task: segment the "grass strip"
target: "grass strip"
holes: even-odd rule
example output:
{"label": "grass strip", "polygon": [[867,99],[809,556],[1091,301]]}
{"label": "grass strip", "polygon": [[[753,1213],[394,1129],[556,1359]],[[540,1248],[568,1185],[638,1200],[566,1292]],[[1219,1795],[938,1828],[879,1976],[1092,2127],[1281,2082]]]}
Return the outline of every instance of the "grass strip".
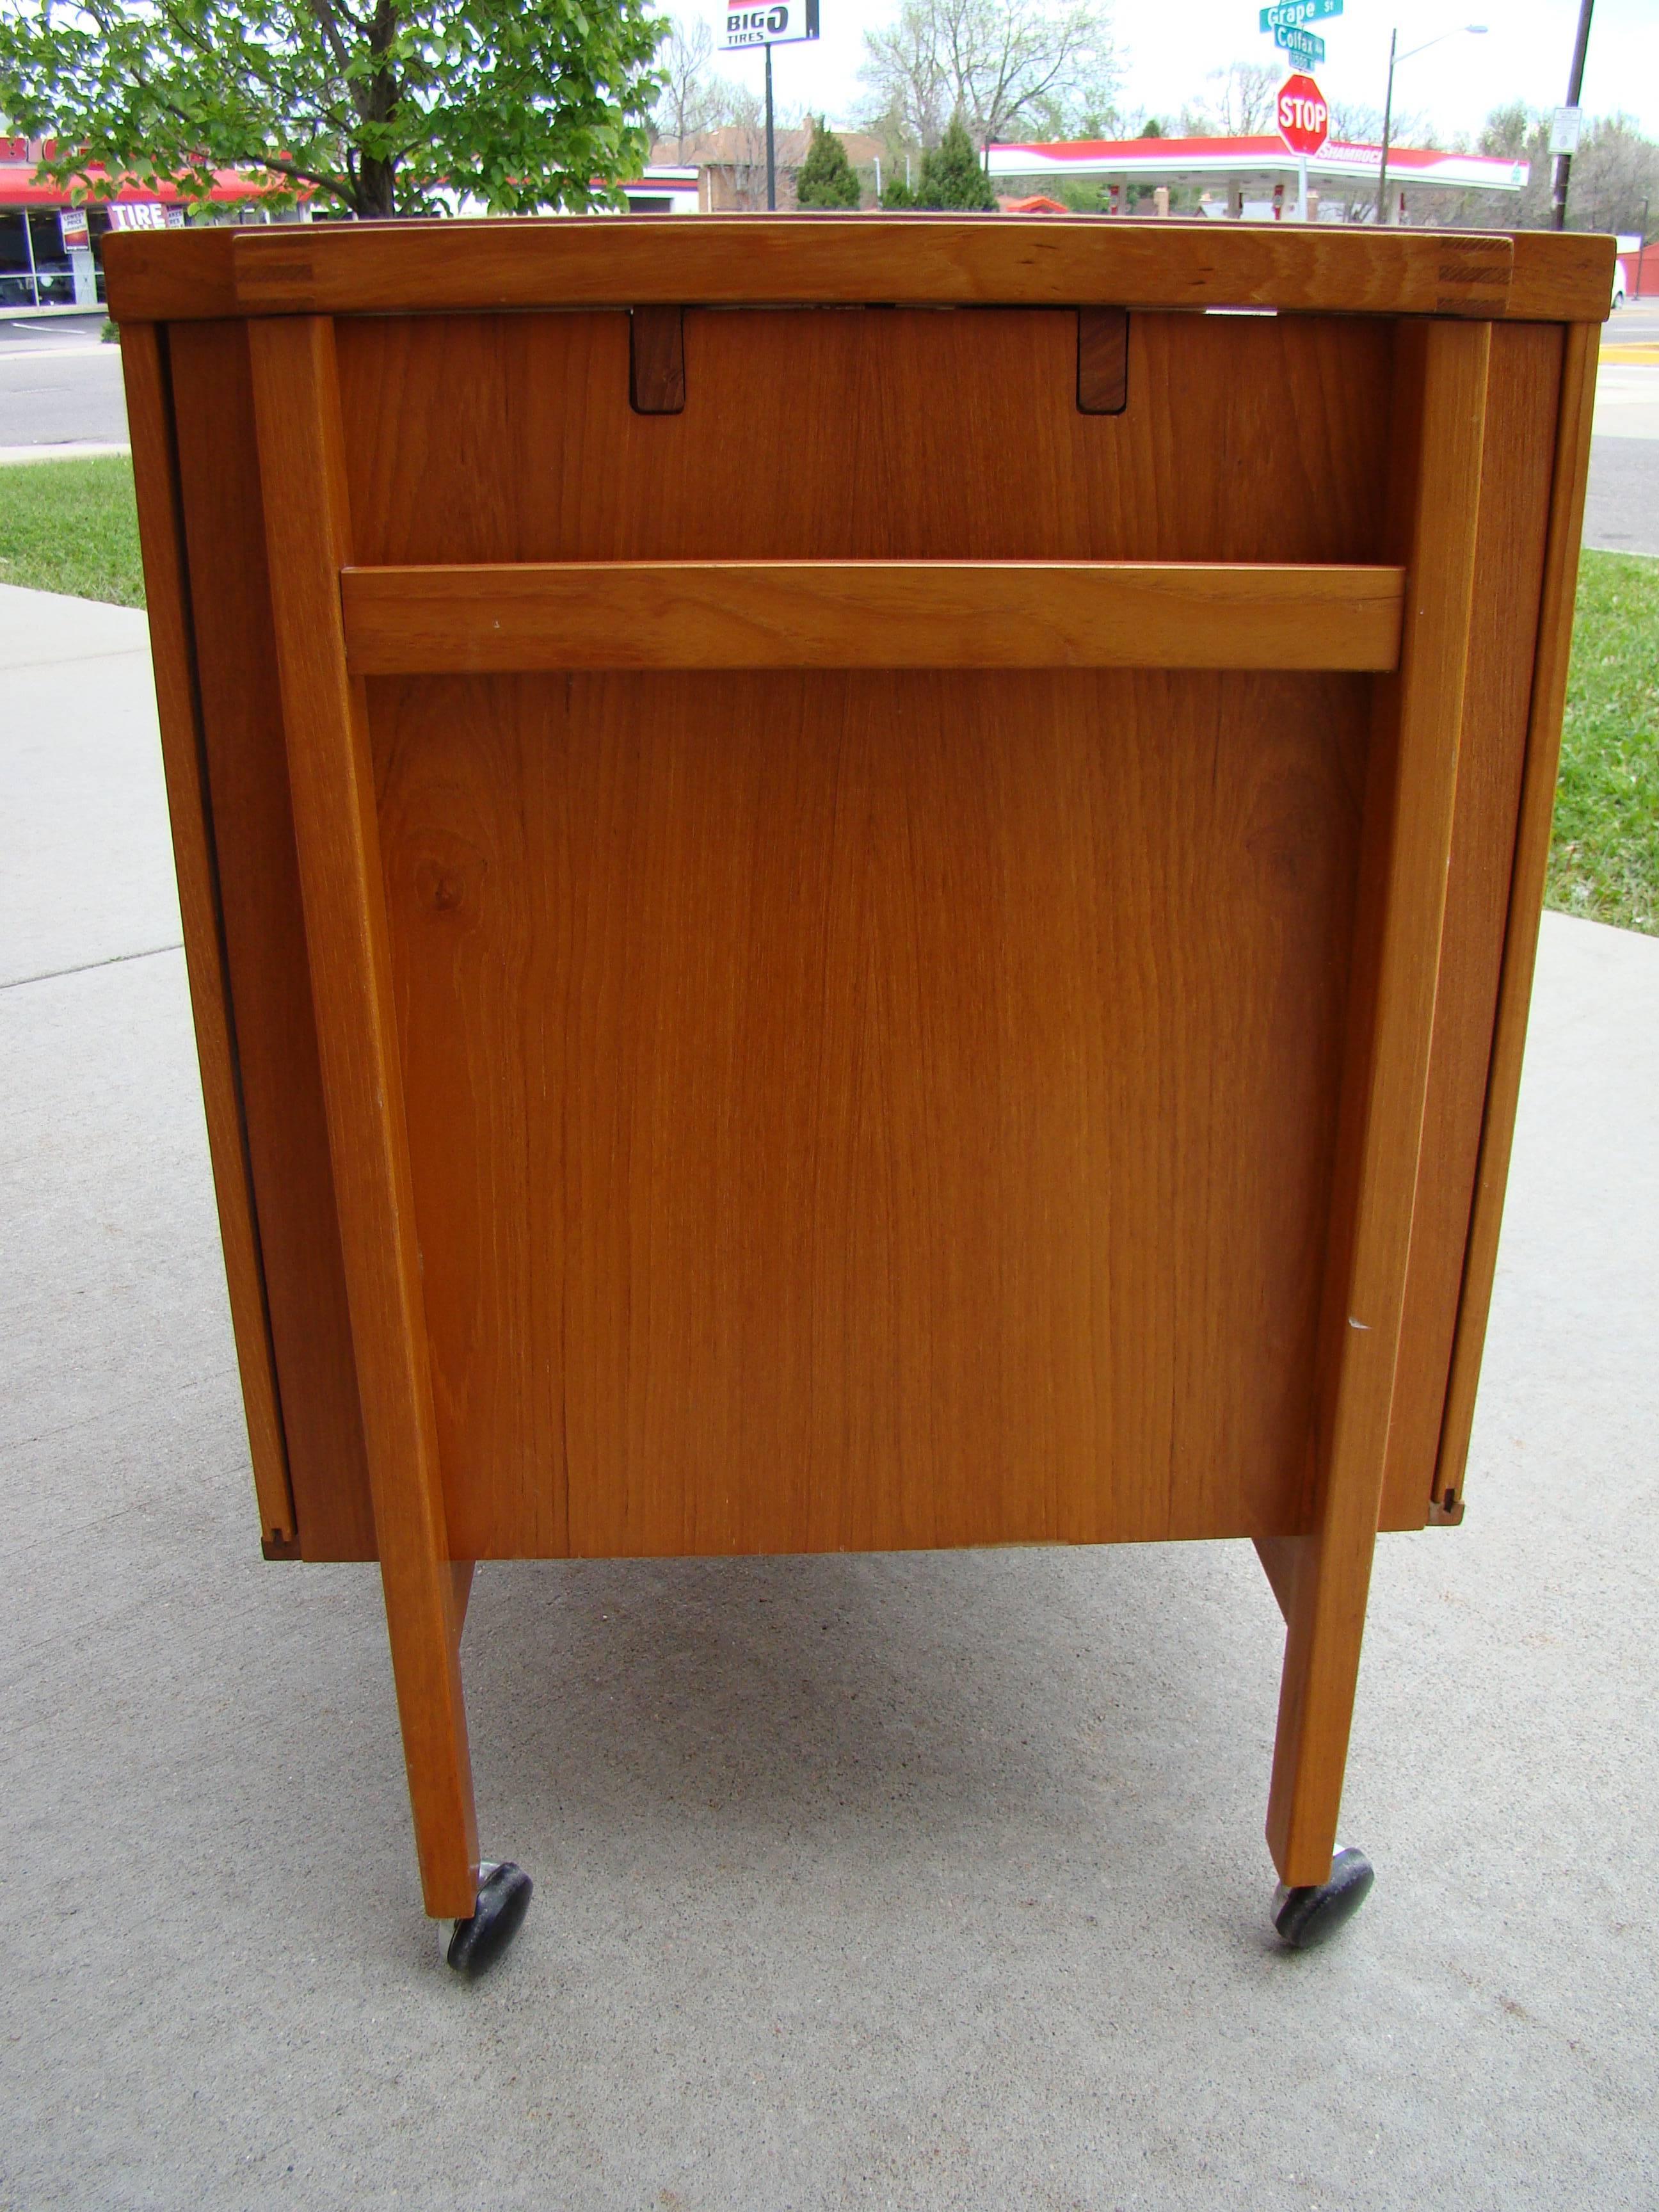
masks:
{"label": "grass strip", "polygon": [[1659,558],[1586,550],[1582,561],[1546,903],[1566,913],[1659,935]]}
{"label": "grass strip", "polygon": [[[1560,911],[1659,935],[1659,559],[1586,550],[1582,562],[1547,903]],[[0,581],[131,606],[144,605],[130,460],[121,456],[0,468]]]}
{"label": "grass strip", "polygon": [[144,600],[131,460],[117,456],[0,466],[0,582],[127,606],[143,606]]}

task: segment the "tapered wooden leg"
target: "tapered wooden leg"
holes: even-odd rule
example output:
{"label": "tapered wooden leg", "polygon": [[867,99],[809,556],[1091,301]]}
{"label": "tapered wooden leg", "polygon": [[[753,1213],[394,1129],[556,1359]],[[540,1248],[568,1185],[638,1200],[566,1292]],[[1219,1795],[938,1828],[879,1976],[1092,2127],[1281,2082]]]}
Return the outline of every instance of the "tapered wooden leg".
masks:
{"label": "tapered wooden leg", "polygon": [[1286,1613],[1286,1647],[1267,1826],[1268,1842],[1283,1881],[1292,1887],[1323,1884],[1330,1875],[1382,1486],[1420,1145],[1455,796],[1470,622],[1490,334],[1486,324],[1448,321],[1400,325],[1396,343],[1390,550],[1407,568],[1400,670],[1376,687],[1327,1283],[1318,1357],[1312,1524],[1306,1534],[1267,1544],[1262,1559]]}
{"label": "tapered wooden leg", "polygon": [[467,1586],[448,1556],[388,948],[373,768],[362,684],[348,675],[338,574],[349,557],[349,514],[332,324],[325,318],[255,321],[250,332],[265,520],[290,784],[336,1196],[392,1662],[426,1908],[433,1917],[466,1919],[475,1910],[478,1852],[458,1652]]}

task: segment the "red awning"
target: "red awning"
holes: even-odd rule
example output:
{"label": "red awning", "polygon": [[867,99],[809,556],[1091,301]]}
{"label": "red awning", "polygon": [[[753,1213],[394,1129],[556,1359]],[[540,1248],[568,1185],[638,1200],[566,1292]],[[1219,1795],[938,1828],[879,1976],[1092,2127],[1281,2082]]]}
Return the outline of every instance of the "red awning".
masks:
{"label": "red awning", "polygon": [[[36,179],[35,166],[27,161],[0,161],[0,208],[16,210],[25,208],[61,209],[76,205],[76,195],[70,187]],[[272,188],[262,178],[240,169],[217,169],[210,198],[216,204],[254,202],[269,195]],[[122,185],[112,197],[119,203],[181,205],[185,204],[177,187],[171,182],[133,180]],[[104,173],[94,166],[87,173],[100,177]]]}

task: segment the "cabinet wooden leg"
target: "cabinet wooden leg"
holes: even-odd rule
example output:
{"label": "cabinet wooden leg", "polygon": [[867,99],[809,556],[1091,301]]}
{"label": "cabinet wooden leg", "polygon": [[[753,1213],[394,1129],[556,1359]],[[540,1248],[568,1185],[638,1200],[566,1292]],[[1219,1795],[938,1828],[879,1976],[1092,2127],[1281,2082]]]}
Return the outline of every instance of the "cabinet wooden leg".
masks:
{"label": "cabinet wooden leg", "polygon": [[1286,1638],[1267,1825],[1267,1841],[1282,1881],[1292,1887],[1324,1884],[1331,1874],[1357,1679],[1371,1559],[1371,1543],[1340,1547],[1328,1534],[1274,1540],[1258,1548],[1286,1620]]}
{"label": "cabinet wooden leg", "polygon": [[1332,1237],[1316,1360],[1309,1530],[1263,1545],[1262,1561],[1286,1614],[1286,1643],[1267,1838],[1283,1881],[1293,1889],[1329,1881],[1384,1472],[1421,1144],[1468,661],[1490,341],[1487,325],[1447,321],[1399,327],[1387,540],[1408,574],[1399,670],[1376,684],[1360,860],[1347,1042],[1332,1200]]}
{"label": "cabinet wooden leg", "polygon": [[347,665],[338,576],[350,559],[350,521],[332,321],[297,316],[262,321],[250,334],[264,505],[294,821],[352,1337],[396,1689],[426,1908],[432,1917],[465,1920],[474,1913],[478,1851],[458,1650],[466,1585],[449,1559],[408,1149],[366,695]]}
{"label": "cabinet wooden leg", "polygon": [[433,1560],[431,1573],[410,1575],[407,1560],[398,1575],[383,1571],[395,1686],[425,1909],[431,1917],[463,1920],[473,1912],[478,1875],[477,1825],[459,1652],[465,1600],[457,1601],[471,1576],[444,1560]]}

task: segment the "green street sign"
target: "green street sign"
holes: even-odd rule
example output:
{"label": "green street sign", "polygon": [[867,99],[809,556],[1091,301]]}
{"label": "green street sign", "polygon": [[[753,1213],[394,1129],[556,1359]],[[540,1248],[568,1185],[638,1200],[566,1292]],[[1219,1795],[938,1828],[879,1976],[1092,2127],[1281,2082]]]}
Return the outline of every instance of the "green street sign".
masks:
{"label": "green street sign", "polygon": [[1259,17],[1260,31],[1265,34],[1282,27],[1290,28],[1340,16],[1344,10],[1344,0],[1276,0],[1278,3],[1261,9]]}
{"label": "green street sign", "polygon": [[1316,34],[1301,29],[1280,25],[1274,27],[1273,33],[1275,46],[1299,65],[1309,67],[1323,63],[1326,56],[1325,41]]}

